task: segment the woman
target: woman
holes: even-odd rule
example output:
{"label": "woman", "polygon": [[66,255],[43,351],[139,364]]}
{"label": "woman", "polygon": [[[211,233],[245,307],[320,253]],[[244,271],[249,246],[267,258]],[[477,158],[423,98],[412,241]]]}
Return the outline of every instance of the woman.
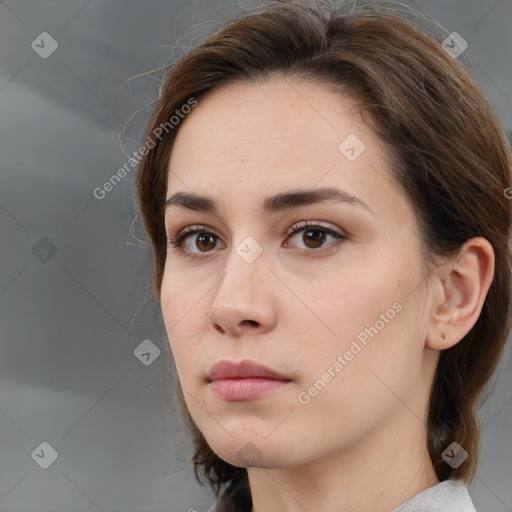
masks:
{"label": "woman", "polygon": [[509,250],[511,165],[509,148],[497,115],[459,60],[406,13],[377,6],[290,1],[271,2],[225,24],[181,58],[166,77],[147,134],[153,144],[140,163],[136,183],[137,201],[155,256],[153,281],[176,367],[176,395],[194,446],[193,466],[197,478],[204,474],[219,500],[211,511],[475,511],[467,489],[476,472],[479,434],[474,408],[502,353],[509,327],[511,254]]}

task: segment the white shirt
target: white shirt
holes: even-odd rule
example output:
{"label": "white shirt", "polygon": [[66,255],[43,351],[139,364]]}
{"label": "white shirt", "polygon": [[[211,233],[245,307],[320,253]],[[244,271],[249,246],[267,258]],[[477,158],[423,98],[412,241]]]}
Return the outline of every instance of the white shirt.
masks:
{"label": "white shirt", "polygon": [[[473,503],[466,487],[462,481],[452,480],[446,480],[418,494],[398,507],[392,512],[476,512]],[[215,505],[206,512],[217,512]]]}
{"label": "white shirt", "polygon": [[474,506],[467,489],[462,481],[452,480],[446,480],[426,490],[421,492],[408,501],[396,508],[393,512],[471,512],[476,512]]}

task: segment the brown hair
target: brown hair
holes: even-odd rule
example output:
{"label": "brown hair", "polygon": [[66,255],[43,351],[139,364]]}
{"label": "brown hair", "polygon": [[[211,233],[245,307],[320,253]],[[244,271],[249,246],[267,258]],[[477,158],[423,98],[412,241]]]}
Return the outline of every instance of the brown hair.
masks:
{"label": "brown hair", "polygon": [[[241,81],[261,83],[276,74],[333,87],[358,100],[371,120],[371,127],[386,147],[391,162],[390,171],[413,205],[428,262],[435,264],[435,256],[455,256],[465,241],[473,237],[483,237],[491,243],[495,254],[495,274],[477,322],[460,342],[440,354],[428,405],[428,451],[439,480],[460,479],[469,485],[476,472],[479,446],[479,430],[475,411],[487,383],[500,359],[510,326],[511,252],[508,246],[511,224],[511,203],[505,191],[511,190],[511,161],[510,148],[499,118],[464,65],[445,51],[436,32],[439,26],[426,29],[426,21],[407,11],[352,1],[337,7],[327,0],[318,2],[291,0],[269,2],[218,26],[203,43],[189,50],[172,68],[161,85],[159,99],[147,130],[149,138],[179,109],[193,98],[197,101],[228,82]],[[136,178],[137,201],[154,253],[153,285],[159,301],[166,254],[166,237],[163,218],[163,206],[166,196],[168,164],[178,126],[166,133],[141,161]],[[201,484],[200,470],[218,497],[222,484],[228,487],[218,502],[219,510],[251,510],[251,501],[246,468],[229,465],[213,452],[187,410],[180,384],[176,377],[176,394],[184,421],[194,444],[193,466],[196,477]],[[453,468],[443,460],[441,453],[453,441],[458,442],[470,455],[460,467]]]}

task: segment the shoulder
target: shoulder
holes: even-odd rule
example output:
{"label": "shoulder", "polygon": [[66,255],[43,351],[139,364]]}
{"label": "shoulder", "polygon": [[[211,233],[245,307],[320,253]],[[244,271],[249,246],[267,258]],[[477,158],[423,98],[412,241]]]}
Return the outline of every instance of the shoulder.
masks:
{"label": "shoulder", "polygon": [[418,494],[411,499],[394,510],[394,512],[477,512],[466,487],[462,481],[454,480],[446,480]]}

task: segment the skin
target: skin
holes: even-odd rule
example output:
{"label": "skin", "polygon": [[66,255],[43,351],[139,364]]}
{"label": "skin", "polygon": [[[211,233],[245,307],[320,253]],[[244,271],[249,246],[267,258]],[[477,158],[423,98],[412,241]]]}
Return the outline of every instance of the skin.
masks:
{"label": "skin", "polygon": [[[162,286],[161,307],[174,359],[189,411],[215,453],[232,465],[247,467],[255,512],[392,510],[421,491],[438,483],[426,449],[426,407],[439,352],[459,342],[477,321],[495,268],[492,247],[482,238],[471,239],[463,246],[459,257],[430,270],[421,258],[418,224],[410,202],[389,174],[385,152],[358,112],[357,103],[320,85],[276,77],[262,84],[237,83],[225,85],[202,100],[181,124],[169,163],[167,197],[179,191],[207,195],[219,203],[218,214],[199,212],[172,205],[165,214],[167,237],[173,237],[186,226],[205,223],[214,237],[198,245],[199,233],[191,234],[181,247],[199,257],[193,260],[169,246]],[[259,399],[248,401],[224,401],[214,394],[205,378],[214,363],[224,358],[239,361],[245,357],[259,362],[292,379],[287,385]],[[312,190],[322,187],[342,188],[365,202],[372,212],[354,204],[330,201],[263,215],[260,207],[265,197],[294,189]],[[403,306],[353,358],[305,405],[297,397],[319,380],[365,328],[373,326],[396,302]],[[329,234],[319,247],[308,240],[303,230],[290,236],[285,232],[297,222],[317,221],[348,238],[341,244]],[[355,134],[365,145],[364,151],[352,162],[337,147],[350,134]],[[251,235],[264,251],[250,264],[235,249]],[[249,463],[240,459],[240,449],[251,455]]]}

